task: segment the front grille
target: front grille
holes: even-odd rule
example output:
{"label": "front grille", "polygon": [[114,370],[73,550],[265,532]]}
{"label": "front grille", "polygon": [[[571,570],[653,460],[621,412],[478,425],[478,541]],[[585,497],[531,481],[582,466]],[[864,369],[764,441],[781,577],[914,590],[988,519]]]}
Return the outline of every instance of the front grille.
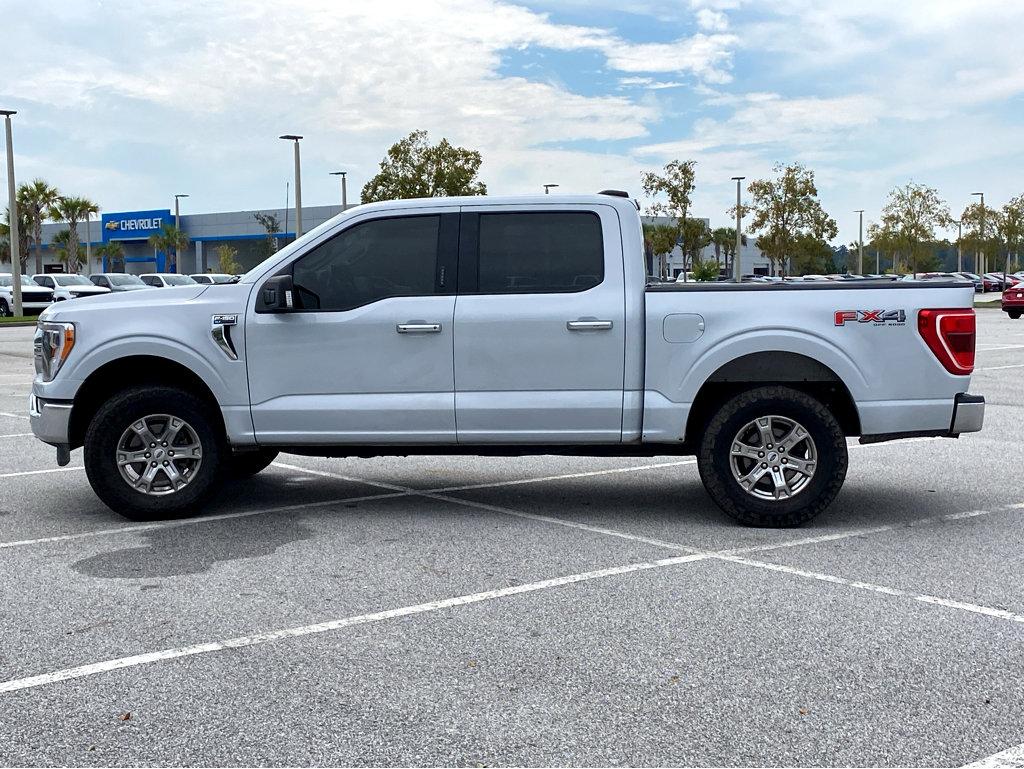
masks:
{"label": "front grille", "polygon": [[52,294],[48,292],[40,292],[28,290],[22,292],[22,302],[48,302],[52,300]]}

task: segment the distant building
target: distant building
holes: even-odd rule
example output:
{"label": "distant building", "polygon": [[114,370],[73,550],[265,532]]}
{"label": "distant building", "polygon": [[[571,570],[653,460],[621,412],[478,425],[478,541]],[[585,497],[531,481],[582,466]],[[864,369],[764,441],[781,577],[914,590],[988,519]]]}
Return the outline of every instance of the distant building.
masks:
{"label": "distant building", "polygon": [[[748,236],[740,251],[741,274],[769,274],[770,263],[757,246],[755,238]],[[684,271],[684,257],[680,247],[676,247],[669,255],[668,261],[669,277],[676,278]],[[669,225],[674,224],[675,218],[661,216],[641,216],[644,225]],[[715,261],[716,257],[713,243],[701,250],[701,260]],[[657,265],[647,264],[648,274],[655,274]],[[719,256],[723,271],[725,268],[725,257],[724,253]],[[710,226],[709,219],[703,219],[705,225]]]}

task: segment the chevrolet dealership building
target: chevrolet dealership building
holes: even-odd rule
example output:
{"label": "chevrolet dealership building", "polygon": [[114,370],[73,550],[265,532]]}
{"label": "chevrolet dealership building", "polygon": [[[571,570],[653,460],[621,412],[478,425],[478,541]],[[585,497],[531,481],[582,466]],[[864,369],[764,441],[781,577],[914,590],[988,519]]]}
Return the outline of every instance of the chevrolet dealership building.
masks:
{"label": "chevrolet dealership building", "polygon": [[[260,214],[274,216],[282,231],[273,235],[279,247],[294,240],[295,209],[269,209],[202,214],[181,214],[180,227],[190,241],[188,248],[178,255],[177,268],[178,273],[220,272],[216,249],[222,245],[228,245],[237,252],[236,259],[246,271],[267,256],[267,232],[254,216]],[[83,273],[113,271],[137,274],[165,271],[168,265],[165,254],[155,250],[147,243],[150,236],[159,232],[164,224],[174,224],[174,214],[169,208],[133,211],[102,213],[100,220],[78,224],[79,236],[83,242],[80,253]],[[42,230],[44,271],[61,271],[63,267],[52,244],[53,237],[67,226],[63,223],[45,223]],[[303,229],[307,232],[341,212],[342,206],[303,206]],[[742,272],[767,274],[768,264],[751,238],[741,251]],[[124,264],[103,264],[96,250],[99,245],[117,240],[124,247]],[[676,248],[669,258],[670,273],[676,276],[682,269],[683,261],[680,249]],[[668,223],[668,219],[660,217],[642,217],[645,223]],[[92,262],[85,266],[85,240],[90,242]],[[29,254],[28,273],[35,272],[35,248]],[[702,254],[705,259],[715,259],[713,247],[707,247]]]}

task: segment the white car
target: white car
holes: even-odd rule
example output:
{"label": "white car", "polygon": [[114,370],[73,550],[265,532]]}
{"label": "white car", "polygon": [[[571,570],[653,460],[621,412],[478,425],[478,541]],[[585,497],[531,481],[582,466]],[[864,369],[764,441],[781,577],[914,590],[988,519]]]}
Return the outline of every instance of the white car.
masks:
{"label": "white car", "polygon": [[[53,292],[37,284],[25,275],[21,275],[22,292],[22,309],[24,314],[32,313],[37,314],[46,309],[53,301]],[[10,317],[14,316],[13,279],[12,273],[0,273],[0,317]]]}
{"label": "white car", "polygon": [[75,274],[52,273],[54,274],[37,274],[32,276],[32,280],[38,285],[53,290],[53,301],[63,301],[83,297],[94,296],[109,293],[109,289],[94,285],[87,277]]}
{"label": "white car", "polygon": [[162,287],[174,287],[190,285],[196,285],[197,283],[191,276],[172,273],[151,273],[139,275],[140,279],[147,285],[159,288]]}
{"label": "white car", "polygon": [[196,283],[209,285],[212,284],[228,284],[238,282],[238,276],[227,274],[203,273],[189,275]]}

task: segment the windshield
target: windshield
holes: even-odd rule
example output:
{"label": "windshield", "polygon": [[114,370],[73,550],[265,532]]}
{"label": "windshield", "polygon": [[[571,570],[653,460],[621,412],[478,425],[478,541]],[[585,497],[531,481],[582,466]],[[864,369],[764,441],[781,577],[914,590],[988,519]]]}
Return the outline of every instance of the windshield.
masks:
{"label": "windshield", "polygon": [[185,275],[176,275],[172,274],[170,275],[164,275],[163,278],[167,285],[175,286],[192,285],[196,284],[196,281],[189,276]]}
{"label": "windshield", "polygon": [[[39,286],[32,279],[25,275],[21,276],[21,284],[26,287],[39,288]],[[13,285],[13,280],[11,275],[7,275],[3,276],[0,276],[0,286],[5,286],[9,287]]]}
{"label": "windshield", "polygon": [[122,286],[137,285],[146,285],[137,276],[125,274],[107,274],[108,279],[112,285]]}
{"label": "windshield", "polygon": [[52,277],[56,284],[60,286],[88,286],[92,285],[90,281],[83,276],[77,275],[53,275]]}

